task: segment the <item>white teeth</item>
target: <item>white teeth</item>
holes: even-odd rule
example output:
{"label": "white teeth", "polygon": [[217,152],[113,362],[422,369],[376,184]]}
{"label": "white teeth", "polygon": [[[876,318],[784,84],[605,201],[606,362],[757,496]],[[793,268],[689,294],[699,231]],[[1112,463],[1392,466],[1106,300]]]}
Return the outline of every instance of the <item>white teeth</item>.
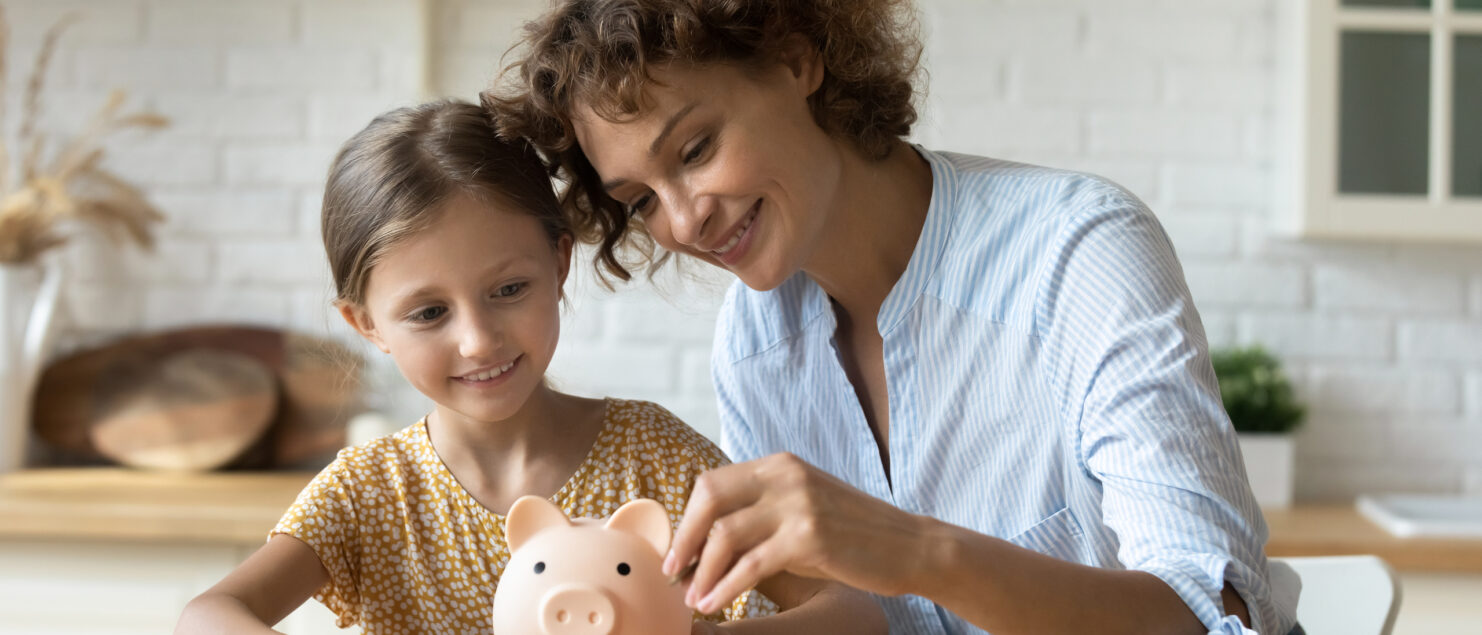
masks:
{"label": "white teeth", "polygon": [[485,372],[466,376],[461,378],[470,381],[485,381],[501,375],[514,366],[514,361],[510,363],[490,370]]}
{"label": "white teeth", "polygon": [[745,232],[750,226],[755,219],[755,213],[753,212],[730,239],[728,242],[718,249],[711,251],[718,256],[723,255],[731,250],[738,244]]}

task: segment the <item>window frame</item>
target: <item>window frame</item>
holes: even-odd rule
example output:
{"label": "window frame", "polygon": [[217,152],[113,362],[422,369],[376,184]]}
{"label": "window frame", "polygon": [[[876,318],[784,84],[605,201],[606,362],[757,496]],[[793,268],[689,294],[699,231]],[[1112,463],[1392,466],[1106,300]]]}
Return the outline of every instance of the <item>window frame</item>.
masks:
{"label": "window frame", "polygon": [[[1456,36],[1482,36],[1482,11],[1456,10],[1454,0],[1433,0],[1431,9],[1403,7],[1341,7],[1341,0],[1300,0],[1284,3],[1278,29],[1280,52],[1277,67],[1281,85],[1276,134],[1278,153],[1276,159],[1277,214],[1274,225],[1278,233],[1300,238],[1482,244],[1482,197],[1457,197],[1452,193],[1453,147],[1454,43]],[[1344,30],[1431,35],[1431,73],[1428,154],[1428,187],[1425,196],[1338,192],[1340,40]]]}

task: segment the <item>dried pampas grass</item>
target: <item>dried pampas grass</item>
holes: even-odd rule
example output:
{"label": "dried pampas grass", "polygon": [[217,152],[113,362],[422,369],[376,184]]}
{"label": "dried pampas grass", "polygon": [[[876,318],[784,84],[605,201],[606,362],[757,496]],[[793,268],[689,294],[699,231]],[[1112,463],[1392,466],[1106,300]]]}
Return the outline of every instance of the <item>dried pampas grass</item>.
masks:
{"label": "dried pampas grass", "polygon": [[[73,221],[95,226],[116,241],[133,243],[147,249],[153,246],[152,226],[164,218],[137,188],[102,167],[104,151],[100,144],[109,135],[127,129],[159,129],[169,124],[166,118],[150,112],[121,112],[127,96],[121,91],[114,91],[81,133],[65,142],[48,162],[45,158],[48,140],[37,127],[46,73],[61,34],[78,18],[75,14],[63,18],[48,29],[26,85],[21,121],[14,148],[23,153],[17,170],[11,169],[11,156],[3,131],[6,118],[2,93],[0,97],[0,263],[31,263],[48,250],[65,243],[62,226]],[[0,94],[5,86],[8,28],[0,8]]]}

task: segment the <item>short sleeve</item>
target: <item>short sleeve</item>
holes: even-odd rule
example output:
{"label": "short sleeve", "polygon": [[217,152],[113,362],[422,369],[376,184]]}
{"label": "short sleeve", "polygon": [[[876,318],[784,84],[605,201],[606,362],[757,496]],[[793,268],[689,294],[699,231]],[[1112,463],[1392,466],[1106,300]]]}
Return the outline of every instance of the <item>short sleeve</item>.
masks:
{"label": "short sleeve", "polygon": [[1073,209],[1087,210],[1068,222],[1057,237],[1036,317],[1054,365],[1055,386],[1066,417],[1078,422],[1077,461],[1103,485],[1103,522],[1115,532],[1120,543],[1118,556],[1124,566],[1153,573],[1173,588],[1212,633],[1245,633],[1237,619],[1224,614],[1220,593],[1227,581],[1245,598],[1257,632],[1286,632],[1294,617],[1280,614],[1271,601],[1263,548],[1268,530],[1250,492],[1232,428],[1224,412],[1209,359],[1207,342],[1170,242],[1151,212],[1131,195],[1106,185],[1093,185],[1071,195]]}
{"label": "short sleeve", "polygon": [[354,554],[358,540],[358,526],[356,505],[344,480],[341,458],[317,475],[303,490],[269,535],[285,534],[302,541],[316,553],[328,574],[329,581],[315,593],[314,597],[338,616],[337,627],[347,628],[362,619],[362,602],[356,582],[359,578]]}

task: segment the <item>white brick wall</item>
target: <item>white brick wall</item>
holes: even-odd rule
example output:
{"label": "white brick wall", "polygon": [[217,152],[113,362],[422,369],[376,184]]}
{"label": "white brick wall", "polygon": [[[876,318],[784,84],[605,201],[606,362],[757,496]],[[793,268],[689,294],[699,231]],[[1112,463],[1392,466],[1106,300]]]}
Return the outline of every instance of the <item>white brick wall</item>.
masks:
{"label": "white brick wall", "polygon": [[1466,412],[1471,415],[1482,415],[1482,372],[1472,372],[1467,375],[1466,392]]}
{"label": "white brick wall", "polygon": [[[1274,0],[920,0],[931,82],[915,140],[934,148],[989,154],[1104,174],[1138,193],[1162,216],[1185,267],[1212,344],[1263,343],[1287,360],[1313,415],[1299,438],[1299,497],[1343,500],[1361,491],[1482,491],[1482,254],[1477,248],[1298,242],[1274,239],[1267,233],[1275,92]],[[74,125],[116,84],[177,119],[174,128],[146,140],[119,141],[110,164],[139,181],[169,215],[156,261],[125,252],[74,249],[67,347],[128,331],[223,320],[258,322],[348,336],[330,309],[318,242],[318,205],[324,170],[334,148],[376,113],[433,94],[472,98],[488,84],[519,23],[547,6],[545,0],[11,0],[5,4],[15,36],[11,69],[24,68],[46,22],[75,7],[91,14],[65,40],[52,73],[46,126]],[[707,367],[712,319],[719,293],[713,284],[674,291],[669,300],[642,284],[612,295],[594,286],[585,260],[578,260],[553,375],[559,384],[577,392],[656,399],[712,435],[716,425]],[[379,405],[408,418],[427,407],[376,354],[376,382],[390,394]],[[12,98],[24,76],[11,71]]]}
{"label": "white brick wall", "polygon": [[1471,300],[1471,315],[1475,317],[1482,317],[1482,277],[1473,277],[1469,295]]}
{"label": "white brick wall", "polygon": [[1461,315],[1466,301],[1465,278],[1456,273],[1431,271],[1420,272],[1396,266],[1365,265],[1353,266],[1346,263],[1316,265],[1314,277],[1315,305],[1320,309],[1351,311],[1376,310],[1397,313],[1433,313],[1451,315]]}
{"label": "white brick wall", "polygon": [[[7,86],[12,117],[41,33],[59,16],[77,9],[84,19],[65,34],[49,75],[43,129],[56,134],[75,132],[113,87],[128,89],[133,107],[148,106],[172,118],[172,127],[153,135],[122,134],[110,143],[108,165],[142,187],[167,216],[153,256],[114,247],[94,238],[80,240],[67,251],[73,282],[67,289],[61,352],[126,333],[221,322],[274,325],[349,338],[329,304],[329,285],[318,234],[318,201],[329,159],[342,140],[381,110],[418,101],[427,95],[427,0],[348,1],[344,0],[10,0],[4,6],[13,37]],[[409,412],[424,407],[414,396],[391,399]]]}

